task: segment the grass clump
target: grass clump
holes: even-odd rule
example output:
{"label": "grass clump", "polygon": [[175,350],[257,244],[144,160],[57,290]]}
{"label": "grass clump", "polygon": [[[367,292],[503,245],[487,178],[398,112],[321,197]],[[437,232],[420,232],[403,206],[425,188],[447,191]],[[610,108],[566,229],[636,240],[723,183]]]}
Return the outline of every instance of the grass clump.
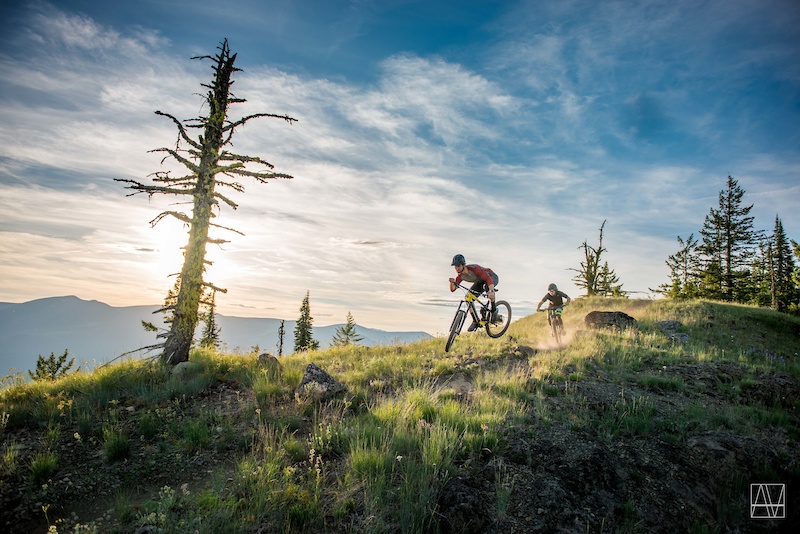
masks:
{"label": "grass clump", "polygon": [[29,466],[32,484],[35,486],[43,484],[55,473],[57,465],[58,458],[56,454],[49,450],[39,452],[35,453],[30,462]]}

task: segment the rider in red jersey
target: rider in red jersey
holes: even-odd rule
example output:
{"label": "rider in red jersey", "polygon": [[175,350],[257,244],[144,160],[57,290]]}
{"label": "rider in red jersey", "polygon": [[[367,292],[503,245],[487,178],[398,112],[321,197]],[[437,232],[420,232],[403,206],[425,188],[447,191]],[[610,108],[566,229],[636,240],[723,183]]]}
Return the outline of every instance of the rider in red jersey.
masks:
{"label": "rider in red jersey", "polygon": [[[473,284],[470,290],[479,294],[486,292],[491,303],[492,313],[496,314],[495,297],[495,287],[500,279],[491,269],[475,264],[471,264],[467,265],[463,254],[456,254],[451,263],[457,273],[456,278],[449,278],[451,292],[454,292],[462,280]],[[479,326],[474,320],[467,331],[473,331]]]}

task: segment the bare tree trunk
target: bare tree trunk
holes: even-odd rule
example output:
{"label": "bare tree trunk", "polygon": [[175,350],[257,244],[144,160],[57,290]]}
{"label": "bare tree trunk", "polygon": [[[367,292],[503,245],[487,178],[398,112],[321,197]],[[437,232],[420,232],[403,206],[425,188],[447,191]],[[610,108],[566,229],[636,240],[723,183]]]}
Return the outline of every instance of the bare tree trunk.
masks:
{"label": "bare tree trunk", "polygon": [[[287,116],[262,113],[250,115],[232,123],[227,117],[229,104],[245,102],[231,95],[232,74],[238,70],[234,66],[236,54],[231,54],[226,39],[222,44],[216,57],[205,56],[194,58],[216,60],[213,82],[206,97],[209,113],[186,126],[174,117],[159,111],[155,113],[171,119],[179,129],[178,147],[174,148],[162,148],[155,151],[165,152],[189,170],[188,176],[171,177],[168,171],[157,173],[154,181],[167,185],[146,185],[135,180],[115,179],[132,185],[126,186],[137,193],[193,196],[193,209],[191,217],[182,212],[170,211],[161,212],[151,223],[154,227],[165,216],[172,216],[189,226],[188,242],[184,250],[184,262],[176,285],[177,295],[170,294],[162,311],[171,313],[169,332],[159,336],[165,338],[161,360],[172,365],[188,360],[196,328],[200,319],[199,308],[206,288],[225,293],[227,291],[204,281],[206,246],[208,242],[220,244],[228,241],[209,238],[209,230],[212,226],[237,233],[241,232],[212,223],[214,207],[219,208],[221,202],[236,210],[237,203],[214,189],[218,185],[230,188],[237,192],[244,192],[244,187],[237,182],[216,180],[216,176],[221,173],[229,177],[246,176],[263,183],[276,178],[292,178],[287,174],[272,172],[272,165],[258,157],[235,154],[223,149],[231,141],[235,128],[255,118],[264,117],[282,118],[290,123],[297,120]],[[196,142],[188,136],[187,128],[203,128],[203,133]],[[264,165],[268,170],[249,170],[246,165]],[[182,141],[190,146],[188,150],[179,149]]]}

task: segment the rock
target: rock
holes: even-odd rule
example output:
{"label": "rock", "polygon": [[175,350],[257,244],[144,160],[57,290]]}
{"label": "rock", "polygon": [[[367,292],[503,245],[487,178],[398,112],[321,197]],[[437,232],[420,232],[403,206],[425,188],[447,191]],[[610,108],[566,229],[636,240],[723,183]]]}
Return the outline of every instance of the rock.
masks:
{"label": "rock", "polygon": [[683,327],[682,323],[678,321],[674,320],[669,320],[665,321],[656,322],[655,325],[656,326],[666,334],[671,334],[676,333],[679,329]]}
{"label": "rock", "polygon": [[609,312],[605,311],[591,311],[585,318],[585,324],[591,328],[613,328],[618,330],[622,330],[630,328],[638,328],[638,322],[632,317],[620,311]]}
{"label": "rock", "polygon": [[185,361],[177,364],[172,370],[172,375],[176,377],[185,377],[192,376],[198,373],[202,370],[202,366],[199,363],[190,361]]}
{"label": "rock", "polygon": [[303,397],[312,397],[317,400],[325,400],[341,392],[346,390],[345,386],[322,369],[313,363],[309,363],[305,370],[301,381],[296,390],[296,395]]}
{"label": "rock", "polygon": [[684,344],[688,342],[689,338],[688,334],[684,333],[671,333],[666,336],[669,340],[680,344]]}
{"label": "rock", "polygon": [[257,361],[260,365],[266,369],[270,375],[276,378],[281,376],[283,371],[282,366],[279,361],[276,357],[269,353],[263,353],[258,356]]}
{"label": "rock", "polygon": [[680,344],[684,344],[688,342],[689,338],[688,334],[679,332],[677,331],[684,326],[681,322],[674,320],[669,320],[665,321],[655,322],[655,326],[661,330],[669,340]]}

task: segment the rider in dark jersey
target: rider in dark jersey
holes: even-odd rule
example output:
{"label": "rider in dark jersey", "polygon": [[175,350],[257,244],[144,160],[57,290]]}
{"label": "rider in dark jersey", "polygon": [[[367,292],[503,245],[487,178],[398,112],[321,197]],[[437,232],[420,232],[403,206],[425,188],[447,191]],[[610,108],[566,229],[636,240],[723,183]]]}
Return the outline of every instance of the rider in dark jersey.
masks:
{"label": "rider in dark jersey", "polygon": [[[458,254],[453,257],[451,264],[457,273],[456,278],[449,278],[451,292],[454,292],[462,280],[473,284],[470,290],[479,294],[486,291],[491,304],[491,310],[493,314],[496,313],[495,297],[495,288],[500,278],[489,268],[482,267],[476,264],[471,264],[467,265],[463,254]],[[473,331],[479,326],[474,320],[467,331]]]}
{"label": "rider in dark jersey", "polygon": [[[538,310],[545,301],[549,301],[548,309],[556,309],[561,308],[571,302],[570,297],[565,293],[557,289],[556,284],[552,283],[548,286],[548,291],[537,305],[536,309]],[[548,313],[548,324],[551,324],[551,319]],[[567,302],[563,302],[565,298]]]}

